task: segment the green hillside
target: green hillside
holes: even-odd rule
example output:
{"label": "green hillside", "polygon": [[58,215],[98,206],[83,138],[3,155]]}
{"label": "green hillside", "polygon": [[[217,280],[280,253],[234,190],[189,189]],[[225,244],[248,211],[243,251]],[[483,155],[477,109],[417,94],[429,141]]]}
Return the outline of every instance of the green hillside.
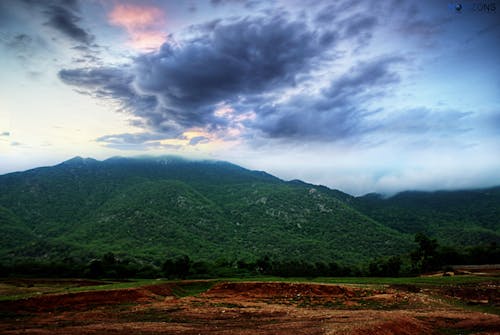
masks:
{"label": "green hillside", "polygon": [[355,199],[352,203],[355,208],[383,224],[400,232],[412,234],[419,232],[432,236],[449,245],[471,245],[494,242],[500,243],[500,187],[486,189],[455,191],[421,192],[403,192],[389,198],[385,198],[377,194],[371,194]]}
{"label": "green hillside", "polygon": [[403,252],[411,248],[411,237],[397,232],[378,223],[345,204],[342,197],[350,197],[340,192],[300,182],[285,182],[266,173],[248,170],[226,162],[185,160],[177,157],[156,158],[113,158],[101,162],[91,159],[75,158],[56,166],[0,176],[0,204],[4,209],[2,232],[23,235],[12,243],[2,243],[0,254],[3,260],[39,257],[58,259],[69,257],[81,259],[95,257],[109,251],[147,261],[160,261],[166,257],[182,254],[201,260],[232,259],[252,260],[262,255],[269,255],[273,257],[358,263],[373,257]]}
{"label": "green hillside", "polygon": [[296,180],[287,182],[260,171],[251,171],[227,162],[189,160],[173,156],[134,158],[112,158],[102,161],[77,157],[58,165],[0,176],[0,261],[5,263],[31,259],[63,261],[69,259],[85,262],[109,252],[123,258],[133,259],[137,262],[161,264],[166,258],[187,255],[192,259],[203,261],[253,261],[266,254],[275,259],[318,261],[357,264],[379,257],[405,253],[414,248],[413,234],[423,232],[444,242],[461,246],[500,241],[499,188],[477,191],[424,193],[420,192],[406,192],[387,199],[374,194],[356,198],[342,192]]}

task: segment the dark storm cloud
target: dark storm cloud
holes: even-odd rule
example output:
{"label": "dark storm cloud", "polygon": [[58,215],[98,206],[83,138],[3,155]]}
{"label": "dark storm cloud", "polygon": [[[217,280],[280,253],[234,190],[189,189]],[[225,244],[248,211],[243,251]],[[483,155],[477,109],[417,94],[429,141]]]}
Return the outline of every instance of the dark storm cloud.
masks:
{"label": "dark storm cloud", "polygon": [[[172,137],[179,137],[183,130],[192,127],[201,127],[211,130],[219,130],[227,125],[228,120],[214,116],[214,112],[221,102],[230,103],[273,92],[296,84],[298,75],[309,72],[321,61],[322,53],[335,42],[334,34],[311,30],[303,21],[291,21],[284,14],[271,17],[247,18],[229,22],[216,21],[211,25],[197,26],[197,36],[185,41],[177,48],[165,43],[158,52],[142,55],[136,58],[132,68],[86,68],[59,71],[59,76],[62,81],[75,87],[80,92],[101,98],[107,98],[120,103],[121,109],[137,117],[133,124]],[[134,137],[124,136],[119,139],[134,143]],[[110,142],[111,138],[101,138],[100,141]]]}
{"label": "dark storm cloud", "polygon": [[[395,114],[390,117],[384,117],[387,107],[374,107],[372,103],[389,94],[400,82],[400,68],[409,65],[407,60],[399,56],[380,56],[364,60],[332,79],[328,85],[319,91],[295,94],[285,100],[281,99],[284,92],[310,79],[309,74],[323,65],[338,41],[366,40],[381,21],[371,14],[356,15],[350,19],[329,17],[338,23],[337,31],[324,28],[314,29],[303,21],[290,19],[285,13],[273,16],[239,18],[228,20],[218,20],[191,28],[191,37],[173,45],[166,43],[156,52],[139,55],[130,67],[87,68],[59,71],[60,79],[83,93],[117,102],[122,110],[136,118],[130,123],[145,130],[140,134],[120,134],[101,137],[97,141],[116,148],[160,147],[162,139],[182,138],[185,130],[195,127],[224,136],[224,130],[236,126],[245,130],[241,136],[248,138],[262,137],[292,141],[358,141],[365,135],[384,131],[391,126],[393,132],[421,133],[428,131],[440,131],[442,125],[448,122],[455,130],[466,116],[445,112],[436,116],[424,109],[401,110],[402,119]],[[217,108],[228,105],[233,109],[230,114],[216,114]],[[190,140],[191,146],[209,141],[204,137],[196,137]],[[412,120],[414,115],[414,121],[404,125],[403,119]],[[246,113],[252,113],[250,118],[241,117]],[[455,125],[453,118],[459,120]]]}
{"label": "dark storm cloud", "polygon": [[[290,19],[284,14],[270,17],[243,18],[231,21],[216,21],[192,29],[197,35],[175,46],[164,44],[158,52],[141,55],[135,59],[133,66],[129,68],[104,68],[65,70],[60,71],[59,76],[65,82],[88,94],[117,101],[124,110],[136,117],[133,124],[153,133],[112,135],[102,137],[97,140],[111,146],[144,145],[160,139],[181,137],[184,130],[194,127],[198,127],[223,134],[226,127],[231,127],[233,120],[213,114],[222,103],[232,106],[236,116],[251,112],[255,117],[237,122],[253,135],[258,133],[269,138],[296,140],[304,139],[319,140],[354,140],[377,127],[366,121],[368,117],[378,111],[366,107],[366,102],[381,96],[400,80],[394,67],[406,61],[402,57],[391,56],[375,58],[358,64],[331,81],[330,85],[315,94],[298,94],[281,103],[275,103],[283,90],[293,87],[323,62],[326,51],[331,50],[340,37],[331,31],[311,29],[305,22]],[[362,36],[379,24],[376,18],[365,15],[341,24],[344,40]],[[204,137],[191,139],[191,145],[208,141]]]}
{"label": "dark storm cloud", "polygon": [[335,100],[346,99],[350,96],[361,95],[372,88],[377,89],[383,89],[385,85],[399,82],[399,76],[392,67],[405,61],[404,58],[397,56],[387,56],[378,59],[374,59],[367,62],[363,62],[353,67],[346,74],[335,80],[331,84],[324,92],[325,96]]}
{"label": "dark storm cloud", "polygon": [[355,41],[358,45],[352,49],[366,47],[369,41],[378,27],[380,21],[378,17],[379,7],[371,8],[369,4],[365,2],[345,1],[338,1],[333,3],[328,2],[326,6],[320,7],[314,18],[314,23],[318,26],[332,29],[333,26],[335,32],[339,35],[341,39]]}
{"label": "dark storm cloud", "polygon": [[119,68],[107,67],[109,68],[88,68],[65,70],[60,70],[59,75],[60,79],[67,84],[75,86],[82,89],[83,91],[96,96],[105,98],[107,97],[127,102],[136,96],[131,87],[133,76],[123,69]]}
{"label": "dark storm cloud", "polygon": [[304,22],[287,20],[283,15],[267,18],[245,18],[233,23],[215,22],[207,31],[201,31],[202,35],[185,43],[179,49],[164,43],[158,53],[144,55],[136,60],[137,72],[136,84],[141,91],[156,95],[168,112],[168,117],[178,121],[182,126],[192,126],[205,124],[213,111],[211,106],[222,101],[233,101],[240,95],[260,94],[268,90],[275,90],[288,85],[294,85],[298,74],[309,71],[320,58],[321,54],[335,41],[331,35],[324,41],[322,33],[308,29]]}
{"label": "dark storm cloud", "polygon": [[368,117],[378,111],[365,107],[365,102],[383,96],[388,89],[399,82],[399,77],[393,67],[405,60],[401,58],[392,56],[373,60],[359,64],[350,69],[346,74],[336,79],[317,96],[305,95],[299,95],[280,105],[264,105],[255,111],[261,116],[255,124],[266,136],[273,138],[322,140],[354,140],[361,135],[374,130],[373,125],[365,121]]}

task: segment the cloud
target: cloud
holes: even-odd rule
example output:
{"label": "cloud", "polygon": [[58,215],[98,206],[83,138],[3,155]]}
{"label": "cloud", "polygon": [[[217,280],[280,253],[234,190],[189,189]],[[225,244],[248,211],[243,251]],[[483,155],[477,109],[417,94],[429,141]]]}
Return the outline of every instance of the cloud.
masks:
{"label": "cloud", "polygon": [[122,134],[106,135],[96,139],[97,142],[101,142],[119,144],[127,143],[132,144],[143,144],[150,141],[160,140],[165,138],[165,134],[143,133],[137,133],[133,134],[126,133]]}
{"label": "cloud", "polygon": [[375,16],[365,15],[357,15],[354,17],[350,17],[345,21],[343,23],[344,28],[342,32],[345,39],[356,38],[360,44],[360,45],[365,46],[371,38],[378,24],[378,20]]}
{"label": "cloud", "polygon": [[348,0],[346,1],[325,2],[328,4],[319,9],[316,14],[314,18],[315,23],[320,25],[329,24],[335,23],[343,13],[347,13],[351,14],[356,8],[364,4],[361,2],[357,2]]}
{"label": "cloud", "polygon": [[169,136],[173,138],[178,137],[182,132],[182,130],[175,120],[171,120],[166,117],[166,112],[162,106],[158,104],[158,99],[153,95],[144,94],[137,92],[134,83],[134,76],[129,67],[124,66],[122,67],[112,67],[92,68],[70,69],[59,71],[58,76],[63,82],[69,85],[75,86],[77,91],[100,99],[108,100],[115,104],[118,111],[130,114],[136,118],[132,121],[132,125],[163,133],[165,138]]}
{"label": "cloud", "polygon": [[210,140],[207,137],[203,136],[195,136],[197,137],[193,137],[189,142],[189,145],[195,146],[200,143],[206,143]]}
{"label": "cloud", "polygon": [[346,23],[345,34],[347,36],[355,36],[366,32],[371,30],[375,28],[378,23],[378,19],[373,16],[361,16],[349,20],[347,24]]}
{"label": "cloud", "polygon": [[[364,55],[363,60],[344,62],[350,66],[316,77],[318,72],[334,62],[338,46],[367,40],[379,25],[379,19],[371,14],[359,15],[359,8],[349,7],[356,15],[347,20],[345,14],[341,18],[332,14],[329,19],[334,20],[339,29],[314,28],[310,23],[282,12],[273,15],[226,19],[191,27],[189,33],[175,43],[166,42],[157,51],[139,54],[130,65],[60,70],[59,76],[63,82],[73,86],[80,92],[112,101],[119,110],[133,116],[132,125],[142,128],[143,133],[109,135],[98,138],[98,142],[110,147],[129,149],[161,147],[169,139],[180,139],[184,145],[195,145],[216,140],[241,141],[251,145],[290,143],[344,142],[371,145],[390,142],[400,135],[409,137],[409,145],[424,146],[423,135],[450,137],[470,131],[466,125],[471,115],[458,111],[440,111],[423,107],[400,108],[380,103],[401,85],[405,71],[412,64],[410,60],[395,53],[384,55]],[[122,7],[116,6],[109,18],[131,31],[145,27],[161,12],[140,7]],[[185,133],[196,129],[199,134],[186,137]],[[315,21],[327,19],[318,16]],[[121,17],[118,8],[124,11]]]}
{"label": "cloud", "polygon": [[75,86],[80,93],[91,95],[98,98],[106,99],[110,99],[119,105],[119,110],[128,111],[132,109],[138,116],[147,115],[150,111],[154,111],[157,105],[157,99],[153,96],[139,95],[132,86],[133,76],[127,68],[113,67],[104,67],[100,68],[91,68],[69,69],[59,71],[58,76],[66,84]]}
{"label": "cloud", "polygon": [[231,103],[244,99],[248,101],[250,97],[268,94],[295,84],[299,75],[311,71],[321,59],[321,54],[335,42],[330,36],[326,42],[322,32],[309,29],[305,23],[300,21],[292,21],[282,15],[270,17],[245,18],[230,22],[218,22],[210,26],[196,27],[197,35],[175,46],[165,43],[157,52],[141,55],[135,59],[133,66],[129,67],[86,68],[61,70],[59,74],[60,79],[67,84],[75,86],[80,92],[100,98],[110,99],[119,104],[120,110],[125,111],[136,117],[135,125],[157,132],[174,137],[180,136],[184,130],[197,127],[215,130],[229,126],[228,120],[214,115],[221,102]]}
{"label": "cloud", "polygon": [[0,137],[6,137],[10,136],[10,132],[2,132],[1,134],[0,132]]}
{"label": "cloud", "polygon": [[383,96],[388,89],[399,82],[399,77],[392,67],[405,61],[402,57],[388,56],[360,63],[354,66],[343,75],[331,81],[330,85],[322,90],[319,95],[301,94],[294,96],[280,104],[262,106],[256,112],[259,117],[255,124],[266,136],[274,138],[321,140],[352,140],[374,129],[373,125],[367,122],[368,117],[378,111],[365,107],[365,103]]}
{"label": "cloud", "polygon": [[384,133],[401,134],[417,134],[421,136],[432,134],[434,138],[437,135],[446,136],[470,131],[475,124],[471,122],[473,117],[473,113],[453,110],[444,110],[432,109],[424,107],[412,108],[392,113],[386,117],[378,120],[378,130],[383,129]]}
{"label": "cloud", "polygon": [[122,134],[108,135],[97,138],[96,141],[103,143],[107,147],[122,150],[135,150],[137,151],[155,149],[165,149],[176,150],[181,148],[181,145],[177,145],[162,143],[161,140],[165,138],[165,134],[145,133],[136,133],[134,134],[124,133]]}
{"label": "cloud", "polygon": [[25,51],[26,49],[30,48],[30,44],[32,43],[33,39],[32,37],[24,33],[19,33],[21,34],[16,34],[16,35],[9,39],[2,39],[9,48],[12,48],[17,49],[21,51]]}
{"label": "cloud", "polygon": [[331,38],[325,43],[320,32],[309,30],[305,23],[298,21],[290,21],[281,15],[268,18],[247,18],[234,22],[216,22],[212,27],[200,32],[201,36],[183,42],[179,48],[165,43],[157,53],[143,55],[135,60],[137,75],[135,83],[141,92],[156,95],[167,113],[166,117],[176,121],[184,127],[200,126],[213,121],[212,117],[214,105],[224,101],[229,102],[237,100],[239,96],[257,95],[276,90],[296,83],[298,74],[308,72],[320,58],[322,53],[334,42]]}
{"label": "cloud", "polygon": [[88,45],[92,43],[94,39],[94,36],[80,26],[81,17],[79,16],[78,3],[77,1],[49,1],[43,5],[39,4],[44,7],[42,11],[46,16],[48,20],[45,24],[57,30],[64,35],[80,43]]}
{"label": "cloud", "polygon": [[[0,24],[18,29],[26,30],[32,23],[27,24],[24,21],[22,26],[19,26],[19,20],[31,20],[35,25],[42,24],[52,28],[59,32],[66,37],[81,44],[90,45],[96,37],[87,30],[81,26],[82,17],[80,10],[80,4],[78,0],[47,0],[43,1],[35,0],[3,0],[0,4]],[[18,42],[26,43],[28,38],[33,38],[21,32],[17,37],[21,37],[25,39]]]}
{"label": "cloud", "polygon": [[240,0],[210,0],[210,3],[215,6],[231,4],[252,4],[258,1]]}
{"label": "cloud", "polygon": [[164,12],[159,8],[151,6],[143,6],[127,4],[117,4],[108,15],[108,19],[111,24],[124,28],[130,36],[130,45],[136,49],[145,50],[157,49],[166,39],[166,35],[163,31],[166,21]]}

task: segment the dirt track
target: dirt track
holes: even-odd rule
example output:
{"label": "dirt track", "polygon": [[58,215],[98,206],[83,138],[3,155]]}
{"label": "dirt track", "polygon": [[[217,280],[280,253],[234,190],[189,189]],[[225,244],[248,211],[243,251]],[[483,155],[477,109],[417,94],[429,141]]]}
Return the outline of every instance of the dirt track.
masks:
{"label": "dirt track", "polygon": [[[231,283],[221,282],[202,294],[180,298],[174,297],[173,292],[179,289],[179,284],[168,283],[131,289],[86,292],[65,294],[53,294],[27,299],[0,303],[0,334],[7,334],[327,334],[500,334],[500,319],[498,315],[466,310],[453,303],[454,299],[463,299],[473,288],[467,287],[429,291],[420,291],[410,287],[360,287],[331,285],[258,282]],[[498,303],[498,285],[490,283],[474,290],[474,299],[492,304]],[[186,282],[181,285],[189,285],[194,282]]]}

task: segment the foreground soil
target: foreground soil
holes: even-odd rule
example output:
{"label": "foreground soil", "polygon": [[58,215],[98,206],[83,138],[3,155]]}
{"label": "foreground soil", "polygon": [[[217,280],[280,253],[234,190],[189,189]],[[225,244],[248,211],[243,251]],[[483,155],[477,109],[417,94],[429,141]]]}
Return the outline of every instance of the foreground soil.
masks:
{"label": "foreground soil", "polygon": [[186,281],[175,283],[163,283],[135,288],[71,293],[51,293],[29,298],[0,302],[0,334],[7,334],[288,334],[500,334],[500,318],[497,314],[500,303],[498,282],[426,288],[411,285],[377,286],[330,285],[326,284],[271,282],[219,282]]}

